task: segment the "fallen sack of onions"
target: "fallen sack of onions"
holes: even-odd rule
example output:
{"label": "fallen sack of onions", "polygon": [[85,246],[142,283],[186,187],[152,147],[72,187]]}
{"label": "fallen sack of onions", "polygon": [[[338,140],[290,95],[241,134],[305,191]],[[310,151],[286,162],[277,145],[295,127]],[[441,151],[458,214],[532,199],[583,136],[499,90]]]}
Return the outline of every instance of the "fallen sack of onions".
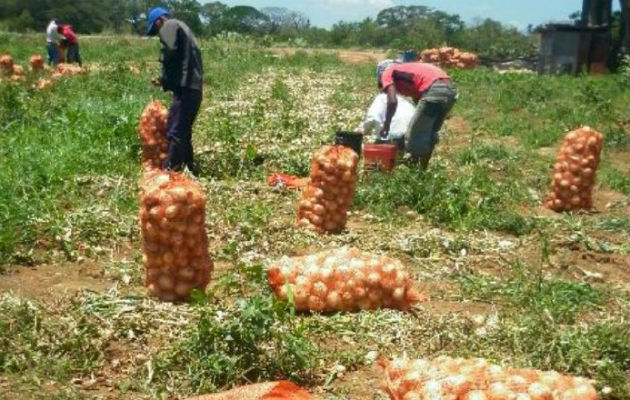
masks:
{"label": "fallen sack of onions", "polygon": [[61,63],[57,65],[55,69],[55,73],[58,74],[62,76],[74,76],[85,72],[85,69],[79,65],[63,63]]}
{"label": "fallen sack of onions", "polygon": [[599,164],[603,138],[602,134],[589,127],[585,126],[567,134],[562,144],[554,167],[551,191],[544,206],[558,212],[593,208],[592,193],[595,181],[595,174]]}
{"label": "fallen sack of onions", "polygon": [[338,145],[326,146],[315,152],[311,165],[310,183],[303,192],[298,207],[298,226],[323,232],[336,233],[344,229],[347,221],[347,212],[353,200],[357,176],[358,155],[350,148]]}
{"label": "fallen sack of onions", "polygon": [[307,391],[296,385],[287,381],[281,381],[277,382],[268,382],[250,385],[234,389],[226,392],[215,394],[198,396],[186,400],[313,400],[314,398]]}
{"label": "fallen sack of onions", "polygon": [[155,100],[146,106],[141,115],[138,130],[140,138],[142,150],[142,163],[145,168],[161,168],[162,164],[167,157],[169,144],[166,134],[166,127],[168,115],[168,111],[165,107],[159,100]]}
{"label": "fallen sack of onions", "polygon": [[143,174],[141,185],[141,198],[140,213],[143,259],[146,275],[146,283],[150,293],[155,296],[167,301],[182,301],[187,299],[193,289],[204,290],[209,282],[213,265],[208,252],[208,242],[205,226],[205,196],[200,186],[179,173],[151,170]]}
{"label": "fallen sack of onions", "polygon": [[268,271],[268,281],[276,296],[284,300],[292,299],[297,310],[322,312],[341,311],[374,310],[382,307],[406,310],[422,299],[421,295],[413,286],[409,274],[401,262],[389,257],[362,252],[356,249],[341,248],[301,257],[284,257],[270,267]]}
{"label": "fallen sack of onions", "polygon": [[30,65],[32,70],[43,70],[44,68],[44,61],[41,55],[37,54],[35,54],[30,57]]}
{"label": "fallen sack of onions", "polygon": [[591,381],[585,378],[565,376],[553,371],[544,371],[528,369],[505,368],[491,363],[484,359],[465,359],[442,356],[432,360],[421,359],[410,360],[405,357],[395,359],[391,361],[383,360],[378,361],[385,370],[385,379],[381,386],[393,400],[419,400],[423,399],[442,400],[587,400],[598,400],[598,394]]}

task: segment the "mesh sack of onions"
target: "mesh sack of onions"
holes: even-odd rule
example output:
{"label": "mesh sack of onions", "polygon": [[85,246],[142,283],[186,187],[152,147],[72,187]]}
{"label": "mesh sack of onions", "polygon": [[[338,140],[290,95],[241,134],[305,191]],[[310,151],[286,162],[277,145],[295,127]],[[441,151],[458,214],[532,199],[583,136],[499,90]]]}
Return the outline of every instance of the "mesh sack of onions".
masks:
{"label": "mesh sack of onions", "polygon": [[146,283],[150,293],[155,296],[167,301],[182,301],[187,299],[193,289],[204,290],[209,281],[213,265],[208,252],[208,242],[205,226],[205,196],[200,186],[178,173],[153,170],[144,173],[141,183],[141,196],[140,217],[142,241],[143,259],[146,275]]}
{"label": "mesh sack of onions", "polygon": [[595,181],[595,173],[599,164],[603,138],[602,134],[589,127],[585,126],[567,134],[562,144],[555,164],[551,191],[544,205],[557,212],[584,209],[589,209],[593,208],[592,192]]}
{"label": "mesh sack of onions", "polygon": [[278,382],[268,382],[250,385],[233,389],[229,391],[221,393],[194,397],[186,400],[310,400],[315,399],[307,391],[296,385],[287,381],[280,381]]}
{"label": "mesh sack of onions", "polygon": [[159,100],[155,100],[146,106],[141,115],[138,130],[141,142],[142,150],[142,163],[145,168],[161,168],[162,164],[167,157],[169,144],[166,134],[166,127],[168,115],[167,109]]}
{"label": "mesh sack of onions", "polygon": [[12,56],[9,54],[3,54],[1,55],[0,56],[0,67],[5,73],[6,74],[12,74],[13,72],[13,66],[14,64]]}
{"label": "mesh sack of onions", "polygon": [[272,289],[278,297],[284,300],[292,299],[297,310],[322,312],[337,311],[355,311],[363,309],[370,310],[383,307],[406,310],[422,299],[421,295],[413,286],[409,274],[400,261],[384,256],[362,252],[356,249],[340,248],[306,256],[294,257],[284,257],[269,267],[268,280]]}
{"label": "mesh sack of onions", "polygon": [[30,57],[30,65],[32,70],[43,70],[44,68],[44,61],[41,55],[37,54],[35,54]]}
{"label": "mesh sack of onions", "polygon": [[347,212],[353,200],[357,175],[358,156],[352,149],[338,145],[333,146],[325,146],[315,152],[311,165],[310,183],[303,192],[298,207],[298,226],[323,232],[336,233],[344,229],[347,221]]}
{"label": "mesh sack of onions", "polygon": [[544,371],[528,369],[505,368],[482,359],[472,359],[452,358],[443,356],[432,360],[421,359],[411,360],[404,357],[391,360],[378,360],[385,371],[385,379],[381,386],[391,399],[398,400],[442,399],[447,400],[596,400],[598,396],[592,381],[585,378],[566,376],[554,371]]}

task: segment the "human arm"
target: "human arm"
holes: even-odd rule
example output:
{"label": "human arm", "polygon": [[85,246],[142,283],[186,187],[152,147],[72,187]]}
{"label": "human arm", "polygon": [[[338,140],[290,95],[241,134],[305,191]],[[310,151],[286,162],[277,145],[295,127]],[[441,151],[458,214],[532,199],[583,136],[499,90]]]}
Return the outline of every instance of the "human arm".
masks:
{"label": "human arm", "polygon": [[385,120],[382,128],[380,134],[381,137],[387,137],[389,133],[390,127],[398,105],[397,98],[397,93],[394,85],[392,83],[383,90],[387,95],[387,107],[386,111]]}

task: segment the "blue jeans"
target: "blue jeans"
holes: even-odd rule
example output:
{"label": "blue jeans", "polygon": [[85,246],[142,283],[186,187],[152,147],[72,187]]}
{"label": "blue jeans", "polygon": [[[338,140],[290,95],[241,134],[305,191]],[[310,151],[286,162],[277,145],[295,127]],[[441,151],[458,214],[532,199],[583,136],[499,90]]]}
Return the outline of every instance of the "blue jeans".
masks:
{"label": "blue jeans", "polygon": [[59,51],[58,47],[56,43],[47,42],[48,63],[51,65],[58,65],[60,60],[59,55]]}
{"label": "blue jeans", "polygon": [[200,107],[202,98],[202,91],[188,88],[178,88],[173,91],[173,102],[170,108],[167,124],[167,136],[169,140],[169,148],[168,157],[165,161],[163,167],[165,169],[179,171],[186,165],[192,173],[194,169],[193,158],[192,135],[192,128]]}

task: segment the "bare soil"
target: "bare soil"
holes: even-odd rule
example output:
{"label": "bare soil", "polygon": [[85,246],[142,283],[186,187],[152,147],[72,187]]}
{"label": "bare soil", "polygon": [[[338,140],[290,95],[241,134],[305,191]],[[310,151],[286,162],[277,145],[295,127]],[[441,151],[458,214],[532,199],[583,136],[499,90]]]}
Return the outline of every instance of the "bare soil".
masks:
{"label": "bare soil", "polygon": [[285,47],[278,47],[268,49],[273,53],[282,56],[288,56],[296,54],[298,52],[304,52],[310,55],[317,54],[334,54],[342,61],[350,63],[376,63],[386,58],[386,53],[381,51],[375,51],[335,49],[308,49]]}

